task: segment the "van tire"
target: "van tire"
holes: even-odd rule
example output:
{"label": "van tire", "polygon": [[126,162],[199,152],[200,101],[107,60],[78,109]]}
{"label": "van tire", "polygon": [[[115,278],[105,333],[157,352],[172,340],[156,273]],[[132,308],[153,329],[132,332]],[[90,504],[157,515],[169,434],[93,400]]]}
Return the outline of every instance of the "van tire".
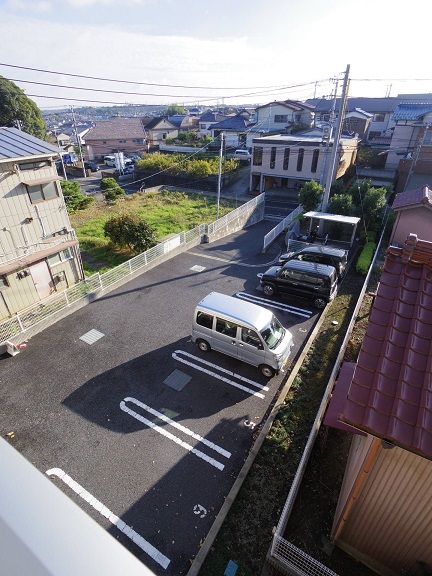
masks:
{"label": "van tire", "polygon": [[321,310],[324,309],[327,303],[323,298],[316,298],[314,301],[314,306],[319,309]]}
{"label": "van tire", "polygon": [[199,349],[203,352],[207,352],[210,350],[210,346],[208,342],[202,339],[198,339],[200,340],[197,340],[197,345]]}
{"label": "van tire", "polygon": [[267,378],[271,378],[274,376],[275,372],[275,370],[269,366],[264,364],[263,364],[259,366],[259,369],[262,375]]}
{"label": "van tire", "polygon": [[263,291],[266,296],[272,296],[275,294],[275,290],[273,286],[269,284],[265,284],[263,287]]}

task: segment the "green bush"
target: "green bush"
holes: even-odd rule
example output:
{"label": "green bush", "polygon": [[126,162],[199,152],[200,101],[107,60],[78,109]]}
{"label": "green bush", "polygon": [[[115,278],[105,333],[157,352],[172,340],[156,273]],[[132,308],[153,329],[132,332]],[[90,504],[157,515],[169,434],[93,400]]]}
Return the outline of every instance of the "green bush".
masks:
{"label": "green bush", "polygon": [[66,181],[62,181],[61,186],[67,209],[68,213],[73,213],[78,210],[82,210],[84,209],[94,202],[94,198],[87,196],[82,193],[80,185],[76,182]]}
{"label": "green bush", "polygon": [[122,189],[114,178],[105,178],[101,180],[100,186],[104,194],[106,202],[116,202],[117,199],[122,196],[126,196],[124,190]]}
{"label": "green bush", "polygon": [[376,247],[375,241],[368,241],[361,252],[357,261],[356,268],[357,272],[361,274],[366,275],[371,263]]}
{"label": "green bush", "polygon": [[[169,174],[187,176],[194,178],[198,177],[200,178],[218,174],[219,168],[219,158],[213,158],[203,159],[189,158],[176,154],[172,155],[168,154],[154,153],[156,154],[150,154],[141,160],[137,161],[136,166],[136,171],[143,171],[158,172],[166,169]],[[235,170],[238,166],[238,162],[234,160],[226,160],[223,164],[222,169],[224,173]]]}
{"label": "green bush", "polygon": [[152,247],[157,243],[155,228],[137,215],[133,214],[121,214],[110,219],[104,224],[104,235],[110,239],[112,243],[120,247],[125,247],[135,253],[143,252]]}

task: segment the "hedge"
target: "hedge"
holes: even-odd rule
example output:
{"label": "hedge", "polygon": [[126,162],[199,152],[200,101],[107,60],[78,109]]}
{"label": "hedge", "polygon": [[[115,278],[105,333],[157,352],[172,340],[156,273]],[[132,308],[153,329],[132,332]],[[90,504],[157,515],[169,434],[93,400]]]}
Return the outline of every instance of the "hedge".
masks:
{"label": "hedge", "polygon": [[368,241],[361,252],[357,261],[356,268],[357,272],[361,274],[366,275],[371,263],[376,247],[376,242],[372,241]]}

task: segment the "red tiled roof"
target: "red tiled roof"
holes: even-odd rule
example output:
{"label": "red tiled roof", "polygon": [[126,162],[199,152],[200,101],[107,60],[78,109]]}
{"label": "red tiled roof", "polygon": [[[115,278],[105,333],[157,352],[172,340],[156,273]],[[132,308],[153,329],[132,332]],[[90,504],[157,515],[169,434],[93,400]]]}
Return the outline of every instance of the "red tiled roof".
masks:
{"label": "red tiled roof", "polygon": [[86,142],[96,140],[123,139],[142,139],[146,137],[145,129],[142,120],[139,118],[122,118],[118,117],[110,120],[97,122],[94,128],[91,128],[85,137]]}
{"label": "red tiled roof", "polygon": [[420,189],[416,190],[411,190],[397,194],[393,203],[392,207],[396,210],[407,208],[417,207],[423,205],[427,206],[432,207],[432,190],[426,185]]}
{"label": "red tiled roof", "polygon": [[368,326],[343,412],[340,416],[341,420],[373,435],[387,440],[421,456],[432,459],[432,242],[417,239],[417,235],[411,234],[403,248],[392,247],[388,249],[378,290],[370,316]]}

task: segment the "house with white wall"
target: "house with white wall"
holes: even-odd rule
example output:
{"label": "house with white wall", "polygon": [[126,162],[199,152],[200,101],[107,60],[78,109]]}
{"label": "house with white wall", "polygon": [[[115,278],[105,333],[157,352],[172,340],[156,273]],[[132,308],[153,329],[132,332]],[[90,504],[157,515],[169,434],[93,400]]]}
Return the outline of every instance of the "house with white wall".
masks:
{"label": "house with white wall", "polygon": [[291,132],[293,127],[300,126],[304,129],[311,127],[314,116],[314,106],[301,102],[289,100],[277,101],[260,106],[255,109],[255,119],[256,127],[266,133],[279,132]]}
{"label": "house with white wall", "polygon": [[168,138],[176,138],[179,133],[179,128],[172,123],[165,117],[157,117],[152,119],[145,124],[145,128],[147,136],[148,145],[152,148],[156,148]]}
{"label": "house with white wall", "polygon": [[[250,181],[250,191],[260,193],[274,188],[292,190],[297,190],[307,181],[313,180],[323,183],[329,165],[330,157],[334,141],[332,139],[328,142],[314,130],[313,131],[291,135],[282,134],[265,136],[253,139]],[[340,139],[337,166],[335,173],[335,179],[341,177],[349,168],[355,162],[359,140],[355,137],[344,137]]]}
{"label": "house with white wall", "polygon": [[211,136],[211,127],[216,124],[228,118],[226,117],[228,116],[215,112],[209,110],[200,116],[199,121],[199,137],[207,136]]}
{"label": "house with white wall", "polygon": [[37,302],[41,302],[58,292],[62,291],[84,278],[77,239],[70,222],[60,184],[55,162],[60,156],[59,148],[14,128],[0,127],[0,320],[8,318]]}

